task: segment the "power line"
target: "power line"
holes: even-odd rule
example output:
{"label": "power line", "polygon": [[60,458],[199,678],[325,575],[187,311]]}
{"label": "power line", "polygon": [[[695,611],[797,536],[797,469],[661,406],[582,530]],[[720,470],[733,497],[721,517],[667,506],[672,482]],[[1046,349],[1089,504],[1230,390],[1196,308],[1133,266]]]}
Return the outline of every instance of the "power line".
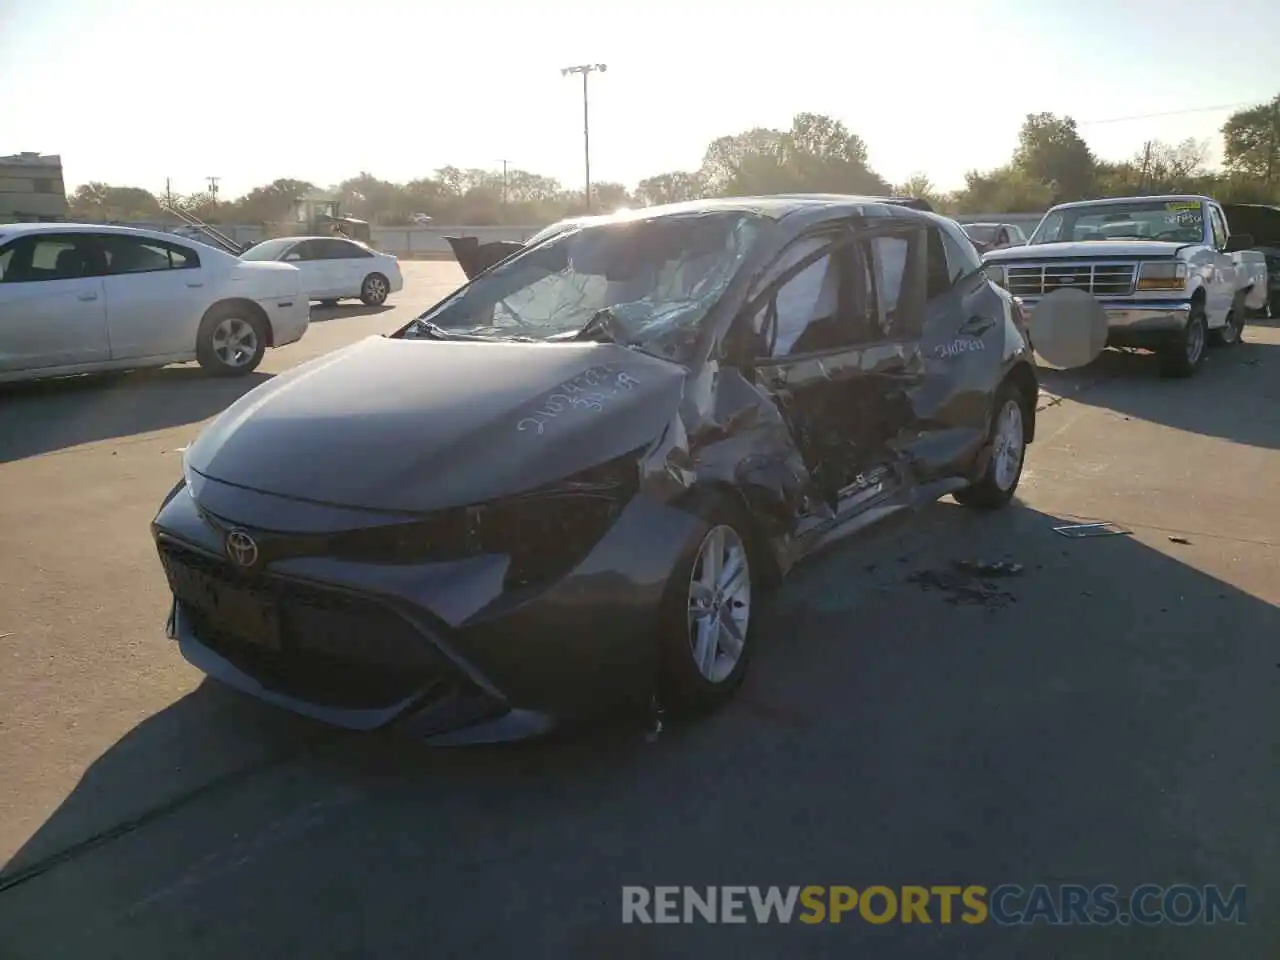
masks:
{"label": "power line", "polygon": [[1077,121],[1077,126],[1105,124],[1172,116],[1177,116],[1226,110],[1263,105],[1266,101],[1251,100],[1227,104],[1161,112],[1156,112],[1095,120]]}

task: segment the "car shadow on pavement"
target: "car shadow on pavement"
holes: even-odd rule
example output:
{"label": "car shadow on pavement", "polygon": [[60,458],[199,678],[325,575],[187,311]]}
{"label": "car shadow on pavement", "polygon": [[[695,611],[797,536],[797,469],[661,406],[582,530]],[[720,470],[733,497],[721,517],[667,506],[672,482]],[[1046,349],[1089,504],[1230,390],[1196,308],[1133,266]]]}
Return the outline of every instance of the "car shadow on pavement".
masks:
{"label": "car shadow on pavement", "polygon": [[[1092,960],[1263,956],[1278,934],[1276,912],[1262,909],[1279,888],[1269,807],[1280,786],[1268,731],[1276,729],[1279,609],[1196,568],[1194,549],[1175,560],[1130,535],[1072,540],[1052,532],[1063,521],[1021,505],[984,517],[943,501],[912,525],[832,549],[804,565],[766,602],[754,670],[733,704],[700,722],[674,722],[652,743],[632,725],[498,750],[433,750],[383,737],[333,733],[204,686],[141,724],[88,768],[75,789],[0,874],[0,924],[17,956],[226,956],[386,957],[415,955],[430,941],[432,955],[613,957],[842,955],[859,946],[877,956],[1089,956]],[[1072,928],[867,923],[851,915],[844,924],[622,926],[621,884],[726,885],[1003,884],[1247,884],[1251,925]]]}
{"label": "car shadow on pavement", "polygon": [[87,443],[130,436],[200,422],[215,415],[272,375],[260,372],[233,378],[210,376],[195,364],[113,374],[81,376],[0,386],[0,464]]}
{"label": "car shadow on pavement", "polygon": [[1202,368],[1190,379],[1163,379],[1154,355],[1108,349],[1093,363],[1077,370],[1040,369],[1042,388],[1089,406],[1108,409],[1124,416],[1166,425],[1175,429],[1259,447],[1276,448],[1280,432],[1280,343],[1246,341],[1235,348],[1210,350]]}
{"label": "car shadow on pavement", "polygon": [[394,305],[386,304],[375,306],[368,306],[361,303],[340,303],[333,306],[323,306],[317,303],[312,305],[309,320],[313,323],[345,318],[375,316],[395,309]]}

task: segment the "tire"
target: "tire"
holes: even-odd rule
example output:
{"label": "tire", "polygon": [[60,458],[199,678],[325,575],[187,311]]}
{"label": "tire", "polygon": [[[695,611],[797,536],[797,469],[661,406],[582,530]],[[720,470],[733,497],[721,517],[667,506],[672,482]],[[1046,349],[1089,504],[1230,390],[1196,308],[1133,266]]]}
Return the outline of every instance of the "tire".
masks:
{"label": "tire", "polygon": [[1209,338],[1203,303],[1194,303],[1186,327],[1158,352],[1161,376],[1168,378],[1188,378],[1195,374],[1203,362]]}
{"label": "tire", "polygon": [[385,276],[379,273],[372,273],[365,278],[361,286],[360,299],[367,306],[380,306],[385,302],[389,294],[389,282]]}
{"label": "tire", "polygon": [[954,497],[961,505],[981,510],[994,510],[1005,506],[1012,498],[1019,484],[1025,459],[1026,437],[1027,400],[1014,382],[1006,380],[997,390],[988,435],[991,454],[987,459],[982,475],[968,487],[954,493]]}
{"label": "tire", "polygon": [[1245,304],[1243,295],[1237,297],[1223,327],[1210,332],[1210,343],[1215,346],[1222,347],[1233,347],[1242,342],[1248,316],[1248,309]]}
{"label": "tire", "polygon": [[243,305],[225,304],[213,307],[202,320],[197,336],[197,360],[206,371],[217,376],[242,376],[253,372],[261,362],[265,353],[267,338],[266,324],[262,317]]}
{"label": "tire", "polygon": [[[663,701],[678,713],[707,713],[728,701],[742,683],[754,652],[756,625],[751,601],[760,595],[762,566],[753,547],[752,528],[743,510],[725,494],[717,494],[703,501],[696,511],[707,526],[687,543],[672,573],[659,615],[660,690]],[[722,573],[718,590],[708,579],[716,573],[706,565],[710,557],[718,557]],[[741,569],[746,566],[740,577],[724,576],[730,569]],[[693,612],[700,609],[707,611],[700,618]]]}

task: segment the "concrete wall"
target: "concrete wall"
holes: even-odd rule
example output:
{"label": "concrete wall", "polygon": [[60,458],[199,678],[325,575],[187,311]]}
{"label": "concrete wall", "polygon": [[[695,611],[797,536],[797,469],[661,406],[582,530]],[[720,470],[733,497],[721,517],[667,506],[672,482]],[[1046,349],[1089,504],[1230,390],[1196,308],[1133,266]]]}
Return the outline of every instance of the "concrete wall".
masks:
{"label": "concrete wall", "polygon": [[[429,259],[453,258],[445,236],[474,236],[485,242],[503,240],[524,241],[542,229],[544,225],[504,226],[431,226],[371,227],[371,239],[374,247],[401,257]],[[1004,222],[1019,225],[1029,236],[1043,214],[967,214],[956,217],[959,222]],[[240,244],[254,243],[267,238],[262,225],[221,225],[217,229]],[[137,223],[133,226],[164,230],[208,243],[201,235],[189,228],[169,223]]]}

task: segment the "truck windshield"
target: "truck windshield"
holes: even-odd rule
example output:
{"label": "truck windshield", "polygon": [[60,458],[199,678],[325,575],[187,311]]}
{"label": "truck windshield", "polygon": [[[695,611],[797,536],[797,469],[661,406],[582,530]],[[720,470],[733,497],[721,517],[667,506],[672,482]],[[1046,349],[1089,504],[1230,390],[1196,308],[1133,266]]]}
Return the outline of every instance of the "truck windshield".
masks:
{"label": "truck windshield", "polygon": [[1045,243],[1141,239],[1193,243],[1202,241],[1204,226],[1203,204],[1193,200],[1161,200],[1074,206],[1050,211],[1036,230],[1030,241],[1032,245]]}

